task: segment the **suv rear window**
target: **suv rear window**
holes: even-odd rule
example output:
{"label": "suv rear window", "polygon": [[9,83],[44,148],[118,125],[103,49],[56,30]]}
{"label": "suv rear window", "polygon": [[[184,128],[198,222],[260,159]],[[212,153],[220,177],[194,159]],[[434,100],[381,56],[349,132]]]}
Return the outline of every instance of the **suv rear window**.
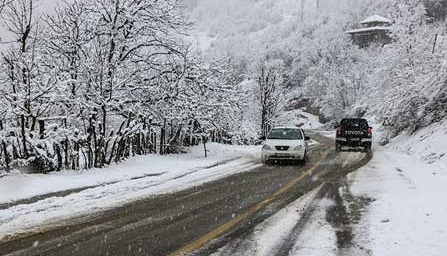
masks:
{"label": "suv rear window", "polygon": [[342,127],[347,128],[360,128],[365,129],[369,127],[368,122],[364,119],[343,119],[340,124]]}
{"label": "suv rear window", "polygon": [[277,129],[273,129],[270,133],[268,137],[268,139],[281,140],[301,140],[303,139],[301,131],[298,129],[291,129],[283,128],[279,128]]}

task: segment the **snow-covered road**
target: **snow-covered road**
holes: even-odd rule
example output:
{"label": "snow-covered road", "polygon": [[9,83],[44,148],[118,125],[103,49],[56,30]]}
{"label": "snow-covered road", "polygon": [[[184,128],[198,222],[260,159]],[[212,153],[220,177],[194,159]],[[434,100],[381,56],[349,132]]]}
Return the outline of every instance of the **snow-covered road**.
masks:
{"label": "snow-covered road", "polygon": [[[221,248],[215,255],[333,255],[356,256],[367,255],[394,256],[398,255],[413,256],[427,255],[439,256],[444,255],[447,250],[447,203],[447,126],[443,123],[438,123],[409,136],[405,134],[393,139],[388,146],[375,146],[373,159],[367,165],[352,173],[332,186],[322,199],[313,200],[316,191],[310,192],[260,224],[248,235]],[[356,153],[340,152],[347,163],[355,158]],[[308,208],[313,208],[310,217],[305,218],[304,214]]]}
{"label": "snow-covered road", "polygon": [[199,169],[215,166],[229,160],[241,157],[248,159],[255,159],[259,158],[260,152],[260,147],[254,146],[240,146],[222,145],[211,142],[208,146],[208,157],[204,158],[203,146],[192,147],[187,154],[161,156],[157,155],[138,156],[131,158],[124,163],[114,164],[103,169],[97,169],[89,170],[56,172],[48,174],[25,174],[15,173],[0,178],[0,205],[34,197],[69,190],[105,185],[123,181],[141,178],[148,176],[160,176],[164,179],[184,174]]}
{"label": "snow-covered road", "polygon": [[[260,247],[253,246],[255,254],[257,249],[267,255],[272,248],[286,248],[281,245],[285,240],[288,248],[300,251],[301,245],[296,246],[294,238],[301,226],[296,224],[306,220],[307,205],[313,204],[316,192],[312,192],[327,180],[344,176],[366,160],[364,153],[335,153],[332,140],[313,133],[312,137],[320,142],[314,144],[321,150],[313,150],[307,166],[287,165],[258,165],[259,159],[251,155],[211,167],[191,169],[182,173],[172,171],[156,176],[148,176],[120,181],[75,192],[71,194],[46,198],[35,202],[8,207],[0,212],[2,224],[0,228],[4,235],[26,231],[22,236],[0,241],[1,253],[28,253],[32,255],[50,252],[56,255],[68,254],[83,255],[123,255],[130,254],[161,255],[207,248],[206,244],[214,245],[215,238],[220,247],[226,245],[219,243],[233,230],[251,233],[253,225],[260,225],[255,236],[261,238]],[[278,214],[264,224],[260,224],[274,214]],[[126,203],[120,207],[114,207],[121,202]],[[87,213],[79,218],[77,213]],[[43,231],[34,234],[29,231]],[[176,193],[163,193],[177,191]]]}
{"label": "snow-covered road", "polygon": [[[338,192],[344,185],[345,175],[336,174],[330,175],[330,180],[324,172],[313,175],[312,179],[323,181],[322,185],[302,196],[256,226],[253,230],[237,239],[232,241],[218,250],[213,256],[246,255],[266,256],[269,255],[300,255],[313,256],[344,255],[346,248],[338,248],[345,245],[339,244],[341,227],[342,224],[337,216],[345,214],[345,209],[340,209],[341,200],[339,200]],[[366,153],[354,152],[340,152],[326,163],[326,169],[335,172],[332,168],[334,166],[345,167],[353,163],[360,161],[366,157]]]}
{"label": "snow-covered road", "polygon": [[[441,123],[440,126],[422,130],[411,136],[403,135],[393,140],[388,146],[375,148],[373,160],[365,166],[346,176],[349,171],[367,155],[360,152],[333,152],[329,158],[319,164],[318,171],[312,174],[307,182],[320,184],[316,189],[306,190],[306,194],[278,208],[252,228],[246,229],[241,236],[229,241],[216,239],[216,244],[225,241],[213,255],[342,255],[346,256],[369,255],[436,255],[443,255],[447,248],[447,227],[445,219],[447,212],[446,200],[447,168],[445,140],[447,132]],[[49,175],[54,179],[68,175],[95,175],[106,184],[94,183],[92,187],[61,196],[52,196],[33,202],[16,205],[0,210],[0,233],[2,237],[49,226],[62,223],[66,219],[111,208],[147,196],[182,190],[210,181],[216,180],[238,173],[247,174],[246,178],[231,180],[231,184],[221,184],[220,192],[229,186],[237,186],[230,190],[236,195],[223,194],[210,195],[210,202],[220,211],[220,195],[224,198],[225,206],[233,199],[244,202],[225,208],[226,214],[234,217],[239,210],[264,197],[254,192],[259,190],[257,183],[271,184],[267,189],[270,193],[285,184],[281,181],[287,173],[288,180],[297,173],[294,167],[260,166],[256,147],[223,149],[216,145],[216,152],[208,159],[200,158],[200,149],[185,156],[166,157],[159,160],[157,171],[147,172],[143,159],[135,159],[128,164],[138,168],[129,168],[131,174],[117,178],[119,171],[113,172],[114,166],[110,168],[114,180],[96,170],[92,174],[80,173],[66,173]],[[332,139],[324,139],[325,152],[331,152]],[[33,175],[20,177],[26,181]],[[234,159],[235,155],[243,154],[242,158]],[[197,201],[206,205],[207,201],[202,199]],[[314,161],[323,156],[316,154]],[[213,222],[221,223],[217,216]],[[225,153],[217,154],[218,150]],[[150,219],[140,221],[155,221]],[[193,204],[187,206],[195,208]]]}
{"label": "snow-covered road", "polygon": [[[259,147],[241,147],[227,146],[214,144],[209,147],[210,158],[203,158],[201,148],[195,148],[189,154],[177,156],[148,156],[131,159],[128,163],[112,166],[102,170],[96,170],[85,172],[70,172],[45,175],[32,174],[26,175],[13,175],[0,179],[1,202],[6,204],[0,210],[0,239],[22,233],[28,233],[64,223],[64,220],[87,215],[94,212],[101,211],[150,196],[182,190],[234,174],[251,170],[259,166],[257,155],[259,151]],[[25,199],[37,196],[41,196],[36,200],[29,202],[14,203],[10,201]],[[63,192],[68,190],[74,190],[68,194]],[[44,195],[50,193],[48,197]]]}
{"label": "snow-covered road", "polygon": [[[236,255],[240,256],[247,255],[252,255],[263,256],[276,255],[287,246],[288,248],[288,242],[292,242],[292,250],[289,255],[330,255],[327,251],[331,251],[335,244],[335,237],[331,228],[328,224],[324,226],[317,226],[313,223],[317,218],[320,225],[325,220],[324,211],[322,210],[329,201],[320,201],[317,197],[322,187],[322,185],[292,203],[254,228],[250,234],[240,239],[234,241],[218,250],[213,256],[225,256]],[[319,254],[313,254],[315,250],[309,250],[309,245],[318,248]],[[306,241],[306,245],[303,248],[302,241]],[[309,219],[307,214],[312,214]],[[300,230],[306,227],[304,232]],[[316,213],[310,212],[310,209]],[[308,222],[313,225],[307,225]]]}

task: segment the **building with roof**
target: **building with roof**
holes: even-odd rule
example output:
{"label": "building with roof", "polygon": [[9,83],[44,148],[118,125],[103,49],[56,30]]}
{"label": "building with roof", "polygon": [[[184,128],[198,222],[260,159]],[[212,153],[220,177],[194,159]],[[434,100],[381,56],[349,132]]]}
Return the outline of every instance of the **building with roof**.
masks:
{"label": "building with roof", "polygon": [[364,20],[359,23],[361,27],[356,29],[351,30],[344,32],[351,35],[353,42],[361,47],[366,47],[373,43],[386,44],[391,42],[390,32],[390,28],[392,23],[392,21],[386,18],[379,15],[373,15]]}

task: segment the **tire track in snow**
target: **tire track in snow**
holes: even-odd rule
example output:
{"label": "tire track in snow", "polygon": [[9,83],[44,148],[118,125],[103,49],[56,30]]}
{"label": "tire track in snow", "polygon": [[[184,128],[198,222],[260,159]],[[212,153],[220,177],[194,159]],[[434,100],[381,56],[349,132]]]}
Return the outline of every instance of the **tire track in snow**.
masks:
{"label": "tire track in snow", "polygon": [[4,210],[18,205],[35,203],[39,201],[54,197],[63,197],[90,189],[100,187],[102,187],[115,184],[120,182],[134,180],[143,179],[143,178],[160,176],[167,173],[163,172],[159,173],[148,174],[121,180],[117,181],[100,183],[100,184],[73,189],[44,194],[25,199],[15,201],[6,203],[0,204],[0,210]]}
{"label": "tire track in snow", "polygon": [[[107,185],[103,185],[83,190],[77,193],[73,193],[63,196],[54,196],[37,201],[33,203],[16,205],[6,209],[0,209],[0,240],[5,241],[35,232],[42,232],[56,227],[66,220],[74,218],[81,218],[92,212],[98,212],[122,205],[149,196],[177,191],[212,180],[217,179],[240,172],[249,171],[260,165],[255,161],[251,160],[236,162],[239,158],[234,160],[225,161],[220,164],[196,169],[192,171],[171,177],[161,181],[153,180],[156,176],[126,180]],[[36,220],[29,219],[30,213],[35,216]],[[73,211],[74,208],[79,209],[83,209],[83,211]],[[209,170],[213,170],[205,174],[200,173]],[[179,181],[185,179],[180,185]],[[160,192],[156,189],[160,186]],[[196,175],[198,177],[190,177]]]}

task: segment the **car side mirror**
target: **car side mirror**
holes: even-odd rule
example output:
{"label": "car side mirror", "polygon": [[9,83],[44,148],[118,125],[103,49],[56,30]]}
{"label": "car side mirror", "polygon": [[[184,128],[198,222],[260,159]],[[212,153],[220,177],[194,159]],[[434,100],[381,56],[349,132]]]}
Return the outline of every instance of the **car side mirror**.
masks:
{"label": "car side mirror", "polygon": [[308,141],[312,139],[308,136],[305,136],[305,140]]}
{"label": "car side mirror", "polygon": [[266,140],[266,136],[262,136],[261,135],[260,140],[265,141]]}

